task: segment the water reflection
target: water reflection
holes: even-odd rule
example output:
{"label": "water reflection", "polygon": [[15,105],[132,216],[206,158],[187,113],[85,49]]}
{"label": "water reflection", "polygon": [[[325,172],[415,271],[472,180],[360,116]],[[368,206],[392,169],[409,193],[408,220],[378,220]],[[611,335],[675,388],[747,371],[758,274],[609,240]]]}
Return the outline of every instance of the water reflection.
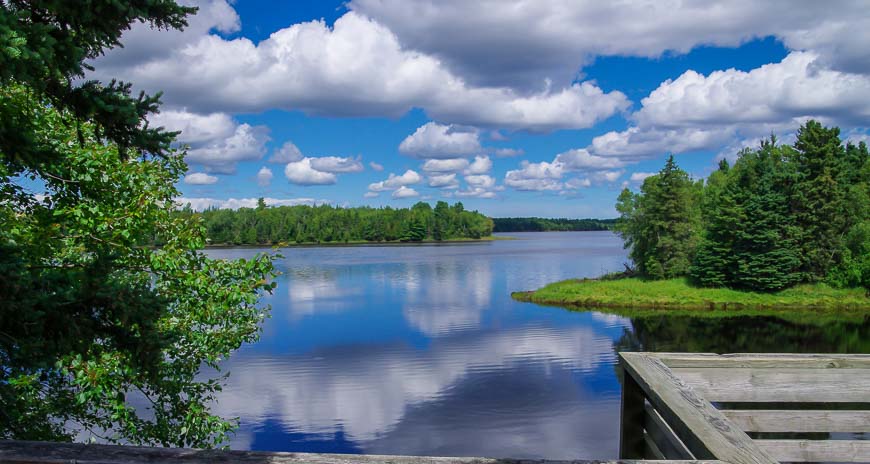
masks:
{"label": "water reflection", "polygon": [[631,317],[631,329],[626,329],[614,346],[619,351],[660,351],[724,353],[728,352],[817,353],[870,353],[870,315],[861,313],[849,314],[825,312],[788,312],[769,311],[750,316],[736,316],[732,314],[716,314],[705,316],[646,314]]}
{"label": "water reflection", "polygon": [[[493,331],[483,334],[454,336],[440,339],[424,351],[399,343],[364,346],[340,346],[328,347],[305,355],[267,358],[239,356],[227,367],[234,373],[217,406],[223,415],[268,419],[286,430],[303,430],[312,435],[329,435],[341,432],[357,443],[375,440],[382,449],[391,449],[390,437],[402,437],[407,426],[420,426],[420,417],[406,424],[405,417],[410,410],[427,410],[433,425],[447,426],[453,416],[487,434],[492,432],[493,424],[500,429],[495,435],[504,434],[500,420],[512,424],[526,421],[547,422],[553,413],[566,407],[583,416],[583,397],[596,396],[570,380],[579,370],[594,373],[601,365],[608,366],[613,362],[612,339],[598,336],[593,329],[584,326],[562,331],[540,326],[532,330]],[[481,403],[467,391],[483,391],[490,401]],[[466,436],[463,440],[473,445],[480,437]],[[391,444],[404,446],[401,439]],[[572,440],[561,445],[570,447]]]}
{"label": "water reflection", "polygon": [[[471,330],[479,327],[484,309],[491,306],[492,277],[489,260],[472,258],[467,260],[454,259],[433,263],[426,263],[408,266],[407,281],[415,284],[407,286],[407,293],[403,307],[403,313],[408,323],[430,338],[462,330]],[[424,280],[426,285],[417,285]]]}
{"label": "water reflection", "polygon": [[[266,322],[261,342],[242,348],[225,366],[232,374],[215,407],[221,415],[241,417],[241,428],[231,444],[232,448],[296,451],[548,458],[616,458],[620,386],[615,367],[617,350],[715,351],[815,351],[870,352],[867,317],[814,318],[767,314],[750,317],[665,316],[655,312],[579,312],[515,302],[508,297],[511,291],[530,289],[558,279],[596,275],[621,269],[626,257],[620,240],[609,232],[583,233],[515,234],[524,240],[437,246],[310,248],[284,249],[278,291],[267,300],[273,307],[272,318]],[[217,255],[244,256],[253,250],[219,250]]]}

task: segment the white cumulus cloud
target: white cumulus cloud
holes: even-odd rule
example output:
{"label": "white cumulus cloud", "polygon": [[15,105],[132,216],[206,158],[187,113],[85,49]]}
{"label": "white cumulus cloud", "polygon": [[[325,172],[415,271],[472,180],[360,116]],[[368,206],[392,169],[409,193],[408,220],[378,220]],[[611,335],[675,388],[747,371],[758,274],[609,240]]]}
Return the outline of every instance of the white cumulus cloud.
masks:
{"label": "white cumulus cloud", "polygon": [[464,178],[465,182],[470,186],[483,189],[490,189],[495,186],[495,180],[492,176],[486,175],[465,175]]}
{"label": "white cumulus cloud", "polygon": [[560,163],[570,170],[594,170],[618,168],[625,164],[617,158],[596,156],[591,154],[586,149],[573,149],[557,155],[554,162]]}
{"label": "white cumulus cloud", "polygon": [[419,183],[424,179],[416,171],[408,170],[406,172],[398,176],[390,172],[388,179],[378,182],[370,184],[367,190],[374,192],[379,192],[389,190],[395,190],[402,187]]}
{"label": "white cumulus cloud", "polygon": [[[133,50],[140,50],[134,58],[125,48],[113,50],[95,62],[96,72],[89,76],[105,80],[115,77],[131,82],[150,92],[164,90],[164,102],[173,107],[187,107],[196,112],[257,112],[272,109],[301,110],[310,114],[340,116],[399,116],[416,107],[424,109],[433,119],[459,124],[537,131],[585,128],[628,107],[628,100],[620,91],[605,92],[590,82],[566,83],[555,88],[531,91],[504,85],[477,86],[446,68],[440,59],[404,45],[390,29],[368,17],[351,10],[337,19],[331,27],[323,21],[302,22],[276,31],[258,43],[244,37],[225,39],[202,28],[192,29],[176,44],[170,43],[161,49],[142,49],[138,44],[164,33],[138,28],[136,35],[121,39]],[[238,26],[221,19],[229,29]]]}
{"label": "white cumulus cloud", "polygon": [[464,170],[464,174],[469,175],[476,175],[485,174],[489,172],[492,168],[493,164],[490,158],[484,155],[485,156],[476,156],[473,162]]}
{"label": "white cumulus cloud", "polygon": [[214,184],[219,181],[218,177],[209,175],[205,173],[198,172],[187,174],[184,178],[184,183],[192,185],[207,185]]}
{"label": "white cumulus cloud", "polygon": [[302,159],[303,155],[300,149],[291,141],[286,141],[279,149],[275,151],[273,155],[269,160],[270,163],[274,163],[283,164],[298,161]]}
{"label": "white cumulus cloud", "polygon": [[166,110],[149,116],[149,122],[152,127],[162,127],[170,131],[181,131],[176,141],[189,147],[185,160],[189,163],[202,165],[207,171],[223,173],[235,173],[236,162],[261,159],[266,150],[265,145],[269,139],[267,126],[254,126],[244,123],[240,124],[226,113],[217,113],[199,114],[183,110]]}
{"label": "white cumulus cloud", "polygon": [[452,173],[450,174],[432,175],[428,177],[428,185],[434,188],[451,189],[460,187],[458,182],[456,173]]}
{"label": "white cumulus cloud", "polygon": [[478,134],[475,130],[448,125],[444,125],[434,122],[429,122],[418,128],[413,134],[406,137],[399,145],[399,151],[404,154],[420,158],[434,158],[441,159],[454,158],[462,156],[468,156],[482,152]]}
{"label": "white cumulus cloud", "polygon": [[256,176],[257,184],[262,187],[266,187],[270,184],[273,177],[273,173],[272,170],[264,166],[258,171]]}
{"label": "white cumulus cloud", "polygon": [[505,177],[504,184],[517,190],[528,191],[560,190],[564,187],[561,179],[565,171],[564,167],[561,163],[555,162],[551,163],[547,162],[531,163],[527,161],[522,161],[518,170],[511,170],[506,173]]}
{"label": "white cumulus cloud", "polygon": [[458,172],[463,170],[469,166],[469,160],[462,158],[454,158],[452,159],[430,159],[425,162],[422,167],[422,170],[428,172]]}
{"label": "white cumulus cloud", "polygon": [[487,0],[477,1],[447,0],[434,3],[429,0],[354,0],[349,3],[352,10],[370,17],[387,26],[404,44],[442,60],[451,71],[463,76],[474,85],[540,89],[549,80],[555,85],[566,85],[574,79],[578,70],[599,56],[631,56],[658,58],[667,53],[683,54],[699,46],[734,47],[757,38],[776,37],[791,50],[811,50],[821,53],[832,68],[852,72],[870,73],[870,18],[864,1],[842,1],[833,5],[823,2],[803,2],[797,5],[791,0],[737,0],[713,5],[702,1],[667,1],[643,0],[629,4],[622,2],[578,2],[574,0]]}
{"label": "white cumulus cloud", "polygon": [[324,157],[317,157],[311,158],[311,167],[320,171],[335,173],[351,173],[362,172],[364,168],[359,158],[343,157],[328,156]]}
{"label": "white cumulus cloud", "polygon": [[334,173],[321,171],[312,167],[312,158],[303,158],[302,160],[288,163],[285,167],[284,173],[286,178],[292,183],[299,185],[320,185],[335,184],[337,181],[337,177]]}
{"label": "white cumulus cloud", "polygon": [[780,62],[768,64],[747,72],[733,69],[712,72],[707,77],[690,69],[674,80],[667,80],[642,101],[642,107],[634,116],[640,126],[675,127],[708,124],[719,125],[741,123],[763,123],[784,122],[811,117],[825,117],[842,120],[867,120],[870,116],[870,107],[865,103],[870,97],[870,77],[828,69],[818,65],[818,55],[810,52],[793,52]]}
{"label": "white cumulus cloud", "polygon": [[[240,198],[220,199],[204,197],[179,197],[174,200],[178,206],[182,207],[189,204],[194,210],[199,211],[211,208],[225,209],[254,208],[257,206],[258,198]],[[269,206],[284,206],[307,205],[315,206],[321,204],[330,204],[328,200],[308,198],[298,198],[280,199],[265,197],[264,202]]]}
{"label": "white cumulus cloud", "polygon": [[416,197],[420,196],[418,192],[412,188],[403,185],[398,188],[392,193],[391,197],[394,199],[399,199]]}

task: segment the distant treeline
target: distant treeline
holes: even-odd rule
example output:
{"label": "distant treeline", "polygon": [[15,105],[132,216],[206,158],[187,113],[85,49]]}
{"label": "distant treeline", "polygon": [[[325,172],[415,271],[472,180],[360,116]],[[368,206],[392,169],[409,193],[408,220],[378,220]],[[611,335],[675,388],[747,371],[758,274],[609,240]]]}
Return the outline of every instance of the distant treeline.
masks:
{"label": "distant treeline", "polygon": [[288,206],[268,207],[261,198],[257,208],[223,209],[211,209],[195,214],[188,206],[178,214],[187,215],[200,215],[207,230],[207,239],[213,244],[248,245],[322,243],[381,242],[418,242],[426,240],[478,239],[490,236],[493,230],[492,220],[476,211],[466,211],[461,201],[451,206],[440,200],[434,208],[425,202],[419,202],[410,208],[403,209],[362,207],[344,208],[327,205],[315,206]]}
{"label": "distant treeline", "polygon": [[616,219],[578,219],[556,218],[520,217],[508,217],[506,218],[493,218],[494,228],[494,232],[531,232],[554,231],[596,231],[609,230],[616,224]]}

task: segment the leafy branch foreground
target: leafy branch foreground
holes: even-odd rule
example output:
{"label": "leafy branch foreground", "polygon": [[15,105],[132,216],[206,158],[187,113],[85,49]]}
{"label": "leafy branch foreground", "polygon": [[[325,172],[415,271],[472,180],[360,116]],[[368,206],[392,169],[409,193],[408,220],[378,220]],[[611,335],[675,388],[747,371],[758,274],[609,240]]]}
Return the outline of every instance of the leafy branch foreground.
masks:
{"label": "leafy branch foreground", "polygon": [[612,280],[574,279],[553,283],[535,291],[511,293],[516,300],[542,304],[563,305],[591,308],[676,309],[705,309],[726,310],[749,309],[870,309],[870,301],[864,288],[837,289],[824,284],[804,284],[774,293],[753,292],[722,288],[704,288],[692,286],[685,278],[662,280],[645,280],[638,277]]}
{"label": "leafy branch foreground", "polygon": [[[0,353],[0,439],[68,440],[92,437],[111,442],[207,447],[223,443],[235,422],[211,414],[209,407],[221,385],[220,379],[201,379],[200,370],[204,364],[218,370],[220,361],[244,343],[256,340],[268,308],[257,304],[261,293],[272,291],[273,264],[269,255],[238,261],[210,260],[201,250],[206,244],[202,220],[179,217],[175,212],[176,183],[187,169],[180,153],[170,151],[159,157],[129,159],[116,144],[99,140],[92,125],[83,123],[75,130],[67,123],[69,114],[51,107],[33,92],[19,85],[0,87],[0,101],[27,113],[39,129],[34,143],[65,155],[38,163],[24,163],[0,150]],[[45,194],[36,194],[26,187],[27,183],[43,186]],[[164,245],[157,250],[147,245],[157,240]]]}

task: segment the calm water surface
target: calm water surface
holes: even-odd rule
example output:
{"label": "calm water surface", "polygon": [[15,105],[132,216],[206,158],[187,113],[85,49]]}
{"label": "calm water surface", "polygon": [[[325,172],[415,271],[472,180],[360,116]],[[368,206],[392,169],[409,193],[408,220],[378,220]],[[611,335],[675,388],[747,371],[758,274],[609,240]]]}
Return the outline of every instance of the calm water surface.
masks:
{"label": "calm water surface", "polygon": [[[617,375],[617,350],[748,352],[753,351],[861,352],[870,351],[870,318],[793,315],[742,317],[701,317],[646,315],[631,317],[595,312],[581,312],[512,301],[509,292],[536,288],[550,282],[573,277],[591,277],[620,269],[627,258],[620,239],[608,232],[570,232],[562,233],[512,233],[518,240],[465,244],[406,246],[322,247],[284,249],[276,293],[266,299],[273,309],[259,342],[244,347],[225,364],[231,374],[214,410],[221,415],[240,418],[242,424],[231,445],[235,449],[355,453],[550,458],[617,458],[620,384]],[[257,249],[211,250],[215,257],[248,257]]]}

